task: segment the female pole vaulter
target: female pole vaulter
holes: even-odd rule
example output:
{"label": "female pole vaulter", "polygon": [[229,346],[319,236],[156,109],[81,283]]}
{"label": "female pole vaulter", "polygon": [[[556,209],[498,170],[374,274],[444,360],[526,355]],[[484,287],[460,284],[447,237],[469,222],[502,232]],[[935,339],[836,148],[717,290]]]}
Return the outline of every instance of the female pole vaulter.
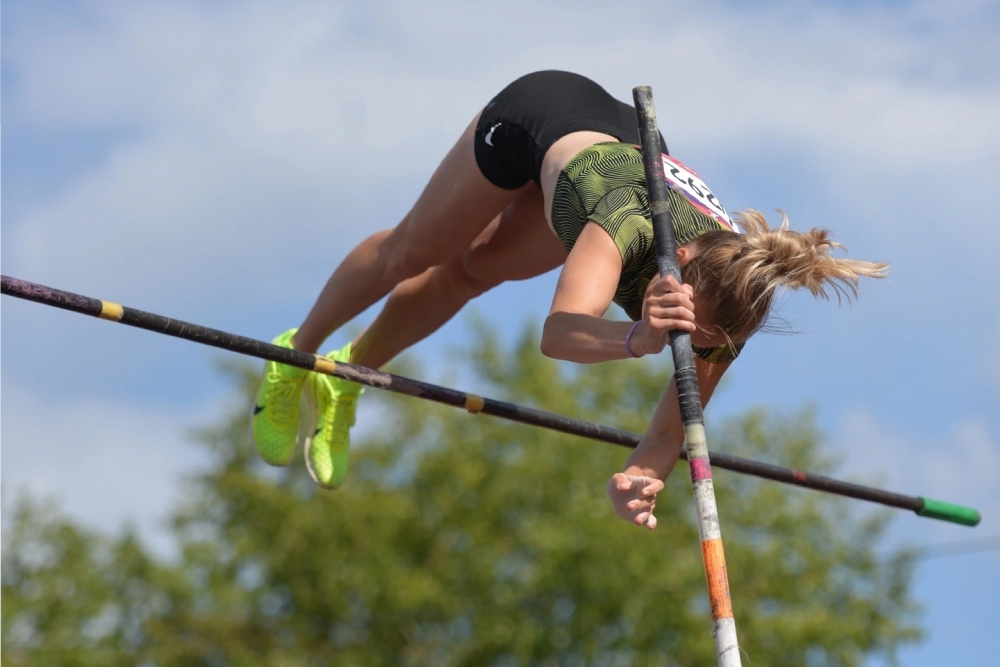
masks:
{"label": "female pole vaulter", "polygon": [[[582,364],[621,360],[662,352],[673,328],[689,331],[695,351],[698,380],[704,405],[747,340],[765,324],[777,289],[808,289],[814,296],[855,295],[860,278],[886,276],[887,264],[832,257],[831,250],[844,249],[821,228],[799,233],[788,228],[787,219],[773,229],[759,212],[749,210],[730,217],[706,185],[680,162],[664,155],[683,283],[659,278],[635,111],[591,80],[569,72],[541,71],[519,78],[495,96],[472,121],[438,167],[411,210],[396,227],[377,232],[355,247],[334,271],[302,324],[278,336],[273,343],[315,354],[329,335],[386,295],[388,299],[375,321],[351,343],[327,355],[333,360],[377,368],[442,326],[473,298],[506,281],[529,279],[563,266],[539,345],[545,355]],[[319,486],[333,490],[343,482],[348,467],[349,436],[362,386],[328,376],[268,361],[254,410],[252,436],[262,459],[273,465],[288,465],[297,448],[300,397],[305,389],[317,408],[316,430],[306,443],[306,465]],[[654,529],[655,496],[677,461],[684,439],[673,381],[661,399],[642,441],[607,488],[620,517]],[[602,317],[612,302],[621,306],[631,321],[613,321]]]}

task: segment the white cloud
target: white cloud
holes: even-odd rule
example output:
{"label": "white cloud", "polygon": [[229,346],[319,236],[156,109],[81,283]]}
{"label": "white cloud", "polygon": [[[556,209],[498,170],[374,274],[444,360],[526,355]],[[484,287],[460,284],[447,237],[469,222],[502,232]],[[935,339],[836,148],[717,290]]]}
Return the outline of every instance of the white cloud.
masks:
{"label": "white cloud", "polygon": [[68,401],[34,393],[6,376],[3,380],[3,477],[5,501],[12,501],[18,489],[25,489],[37,496],[55,497],[72,518],[101,531],[117,531],[126,521],[137,527],[141,535],[162,552],[168,544],[163,522],[180,498],[180,478],[205,462],[187,438],[187,430],[199,423],[200,415],[94,399]]}
{"label": "white cloud", "polygon": [[[846,416],[834,441],[838,449],[848,453],[847,470],[896,492],[970,506],[979,510],[983,517],[978,534],[991,535],[1000,532],[1000,441],[980,419],[965,419],[938,433],[916,436],[892,430],[866,411],[856,411]],[[922,543],[967,537],[950,524],[921,519],[918,525],[900,527],[906,535]]]}
{"label": "white cloud", "polygon": [[[640,58],[615,31],[578,38],[594,25],[587,11],[566,12],[564,6],[527,4],[492,13],[464,2],[382,4],[370,9],[305,1],[293,3],[135,5],[131,3],[89,3],[74,22],[67,13],[40,9],[26,30],[13,29],[6,63],[18,73],[16,93],[7,100],[16,122],[51,128],[115,125],[141,128],[154,151],[165,133],[207,141],[206,153],[236,146],[281,161],[321,169],[345,163],[343,151],[353,151],[350,169],[359,169],[357,158],[381,165],[390,149],[408,157],[437,142],[450,142],[477,107],[507,79],[530,69],[547,66],[574,67],[596,77],[623,98],[640,79],[661,90],[661,114],[689,144],[724,149],[784,136],[832,155],[872,159],[912,170],[926,154],[951,163],[991,156],[1000,143],[992,121],[1000,102],[997,77],[976,51],[940,48],[990,28],[977,24],[975,13],[955,26],[960,10],[916,40],[911,27],[933,7],[867,9],[863,13],[783,4],[762,12],[741,12],[710,2],[688,11],[630,4],[618,9],[634,43],[654,45],[653,58]],[[956,82],[946,72],[967,70],[970,62],[981,62],[978,76]],[[364,36],[360,24],[370,25],[373,35]]]}
{"label": "white cloud", "polygon": [[[60,131],[89,127],[130,128],[130,139],[56,197],[8,226],[9,260],[20,271],[51,280],[105,275],[108,285],[127,275],[136,294],[189,287],[223,273],[266,285],[288,270],[274,257],[296,257],[302,238],[323,239],[308,251],[336,257],[360,238],[360,230],[390,227],[405,210],[405,199],[378,189],[408,184],[415,191],[478,106],[510,77],[537,67],[571,67],[594,76],[622,98],[637,81],[654,85],[668,136],[677,136],[688,152],[707,154],[752,150],[783,142],[812,153],[815,162],[862,180],[890,170],[920,174],[994,159],[1000,150],[994,119],[1000,106],[1000,86],[990,67],[972,68],[978,52],[941,48],[984,31],[975,2],[943,17],[932,5],[849,10],[781,4],[753,14],[710,3],[690,9],[624,5],[616,21],[629,25],[632,44],[653,45],[654,59],[643,58],[639,47],[623,48],[620,32],[594,32],[591,14],[555,5],[511,7],[500,13],[463,3],[339,5],[306,1],[290,3],[175,4],[87,3],[72,13],[41,5],[10,30],[5,63],[17,76],[7,100],[8,126]],[[916,40],[912,29],[930,14],[937,27]],[[116,261],[94,261],[96,248]]]}
{"label": "white cloud", "polygon": [[[663,98],[663,117],[679,118],[685,133],[698,142],[747,142],[754,131],[804,140],[910,165],[921,147],[940,157],[963,159],[985,155],[998,144],[991,121],[1000,93],[987,56],[976,50],[939,48],[990,31],[973,9],[933,16],[934,27],[915,39],[914,26],[933,6],[871,8],[862,12],[790,5],[743,13],[716,3],[702,3],[695,9],[625,5],[617,9],[633,43],[651,47],[653,57],[639,58],[636,48],[622,48],[622,35],[612,31],[577,37],[595,24],[586,11],[568,12],[561,5],[513,4],[505,12],[488,12],[470,3],[383,3],[364,8],[307,1],[287,3],[136,5],[132,3],[86,3],[74,22],[67,13],[39,10],[25,30],[11,32],[8,62],[18,73],[17,95],[9,101],[19,121],[54,128],[115,124],[151,129],[184,128],[210,131],[249,145],[269,144],[281,153],[315,155],[348,142],[377,151],[412,140],[414,148],[426,147],[426,136],[456,136],[463,120],[508,78],[537,67],[575,65],[624,97],[638,80],[648,80],[677,95]],[[503,59],[491,55],[495,49],[506,46]],[[367,128],[362,132],[355,126],[362,115]],[[529,8],[534,20],[522,20]]]}
{"label": "white cloud", "polygon": [[[1000,347],[994,345],[989,347],[988,357],[986,360],[984,371],[987,375],[987,382],[991,385],[995,395],[1000,399]],[[1000,315],[991,327],[993,333],[986,339],[995,341],[1000,339]]]}

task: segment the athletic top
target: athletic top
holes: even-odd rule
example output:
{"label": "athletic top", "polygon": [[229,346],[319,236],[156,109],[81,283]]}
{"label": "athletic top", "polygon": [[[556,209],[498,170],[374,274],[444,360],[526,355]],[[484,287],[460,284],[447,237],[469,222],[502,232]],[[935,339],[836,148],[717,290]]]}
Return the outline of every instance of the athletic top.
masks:
{"label": "athletic top", "polygon": [[[569,252],[589,220],[597,223],[612,237],[621,254],[622,271],[614,300],[634,322],[641,319],[645,291],[649,281],[659,272],[640,147],[628,143],[602,142],[584,149],[567,164],[558,178],[553,197],[551,214],[554,230]],[[664,164],[671,186],[668,191],[671,218],[678,246],[684,245],[702,233],[721,230],[738,232],[725,210],[696,175],[674,159],[664,156]],[[693,346],[694,352],[701,358],[714,363],[734,361],[743,345],[708,348]]]}

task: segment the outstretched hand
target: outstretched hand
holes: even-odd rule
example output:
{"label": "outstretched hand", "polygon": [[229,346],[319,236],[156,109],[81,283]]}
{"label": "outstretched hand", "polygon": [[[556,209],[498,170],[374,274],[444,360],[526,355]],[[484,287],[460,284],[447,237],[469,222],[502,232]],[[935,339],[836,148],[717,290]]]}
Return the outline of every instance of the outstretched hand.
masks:
{"label": "outstretched hand", "polygon": [[653,513],[655,508],[656,494],[664,488],[663,481],[654,477],[616,473],[607,484],[607,492],[614,506],[617,515],[623,519],[639,525],[645,525],[651,530],[657,526],[657,520]]}

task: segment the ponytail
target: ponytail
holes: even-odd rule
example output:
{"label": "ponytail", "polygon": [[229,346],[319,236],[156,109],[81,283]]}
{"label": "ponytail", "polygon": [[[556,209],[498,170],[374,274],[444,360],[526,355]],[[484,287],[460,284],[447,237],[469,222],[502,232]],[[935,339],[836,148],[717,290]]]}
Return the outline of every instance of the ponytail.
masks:
{"label": "ponytail", "polygon": [[731,340],[745,340],[765,326],[778,288],[808,289],[814,296],[829,299],[832,292],[839,301],[857,296],[861,277],[881,278],[888,275],[888,264],[833,257],[830,252],[846,248],[830,239],[828,230],[816,228],[804,233],[790,230],[787,217],[782,213],[781,226],[771,229],[762,214],[752,209],[734,215],[744,234],[721,231],[702,234],[685,246],[691,251],[691,259],[682,269],[684,281],[692,285],[696,293],[710,309],[710,320]]}

